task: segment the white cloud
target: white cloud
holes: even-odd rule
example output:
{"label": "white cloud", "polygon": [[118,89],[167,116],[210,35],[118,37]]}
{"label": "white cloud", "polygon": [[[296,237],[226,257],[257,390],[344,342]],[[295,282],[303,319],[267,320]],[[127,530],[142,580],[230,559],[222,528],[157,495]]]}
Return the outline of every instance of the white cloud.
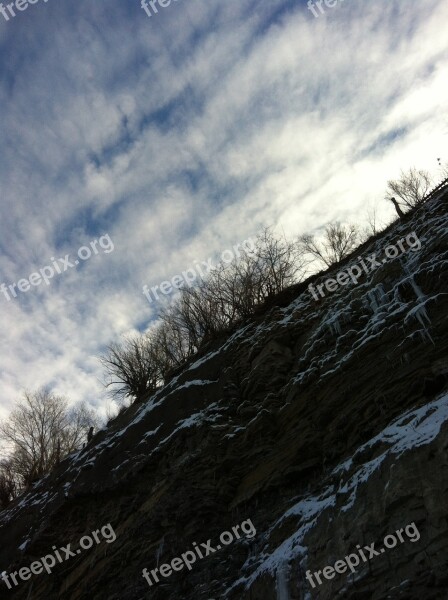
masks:
{"label": "white cloud", "polygon": [[444,28],[448,7],[433,0],[412,3],[396,0],[384,4],[347,1],[317,19],[296,2],[186,2],[174,4],[150,20],[137,4],[134,11],[113,0],[106,7],[82,1],[75,6],[52,5],[36,12],[33,23],[18,20],[0,28],[0,36],[9,49],[0,60],[5,73],[0,82],[2,159],[1,282],[12,283],[49,263],[50,257],[76,253],[78,247],[108,232],[116,248],[111,254],[100,254],[53,280],[50,286],[35,288],[8,303],[0,294],[0,322],[3,331],[0,417],[9,409],[21,389],[50,384],[73,399],[104,404],[100,369],[95,356],[119,334],[146,326],[153,314],[142,293],[142,284],[156,284],[252,235],[263,225],[281,225],[290,236],[319,227],[334,219],[362,219],[367,205],[378,199],[384,220],[392,209],[382,199],[387,180],[410,165],[435,169],[437,156],[446,156],[447,51]]}

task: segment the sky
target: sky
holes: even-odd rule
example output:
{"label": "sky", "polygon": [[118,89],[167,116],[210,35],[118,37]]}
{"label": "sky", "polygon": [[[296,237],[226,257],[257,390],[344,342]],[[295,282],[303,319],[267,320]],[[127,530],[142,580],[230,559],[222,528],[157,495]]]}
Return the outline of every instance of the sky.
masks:
{"label": "sky", "polygon": [[[6,417],[23,391],[45,386],[75,402],[83,401],[104,413],[108,401],[98,356],[122,335],[145,330],[155,317],[155,310],[142,293],[143,285],[154,286],[258,233],[265,226],[282,231],[291,239],[305,232],[318,232],[331,221],[364,223],[368,209],[377,204],[382,221],[390,221],[394,209],[384,199],[386,183],[411,166],[428,169],[437,180],[437,157],[447,161],[448,47],[446,36],[448,4],[433,0],[375,0],[341,0],[315,17],[305,2],[276,0],[177,0],[149,17],[136,0],[39,0],[8,20],[0,14],[0,180],[1,184],[0,257],[0,325],[1,329],[0,418]],[[17,283],[42,270],[55,276],[39,283]]]}

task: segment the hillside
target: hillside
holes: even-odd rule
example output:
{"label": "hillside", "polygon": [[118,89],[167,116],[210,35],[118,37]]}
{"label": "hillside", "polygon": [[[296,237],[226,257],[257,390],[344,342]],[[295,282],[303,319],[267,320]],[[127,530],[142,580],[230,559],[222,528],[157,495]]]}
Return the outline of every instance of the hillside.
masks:
{"label": "hillside", "polygon": [[[0,580],[2,598],[48,600],[165,600],[283,600],[392,599],[439,600],[448,598],[448,214],[446,189],[358,250],[356,256],[313,279],[313,287],[374,253],[382,257],[384,248],[415,234],[422,246],[381,262],[355,284],[341,285],[316,301],[304,285],[290,290],[282,300],[206,351],[150,398],[142,398],[99,434],[83,450],[66,458],[56,470],[0,515],[0,569],[10,574],[70,543],[75,554],[48,573],[36,574],[10,589]],[[195,562],[149,584],[141,571],[158,569],[188,551],[196,552]],[[377,551],[351,571],[322,574],[323,569],[374,543]],[[117,537],[76,553],[78,539],[110,524]],[[380,552],[385,537],[401,530],[404,541]],[[230,543],[220,535],[239,525]],[[195,547],[210,554],[201,559]],[[321,571],[316,579],[306,574]]]}

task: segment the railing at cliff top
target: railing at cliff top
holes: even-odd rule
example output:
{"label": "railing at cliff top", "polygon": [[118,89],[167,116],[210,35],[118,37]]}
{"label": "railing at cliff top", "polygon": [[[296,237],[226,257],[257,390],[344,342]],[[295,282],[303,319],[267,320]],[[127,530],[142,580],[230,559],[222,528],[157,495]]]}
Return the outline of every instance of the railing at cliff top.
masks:
{"label": "railing at cliff top", "polygon": [[431,199],[435,194],[444,189],[448,187],[448,177],[445,179],[425,196],[422,201],[425,202]]}

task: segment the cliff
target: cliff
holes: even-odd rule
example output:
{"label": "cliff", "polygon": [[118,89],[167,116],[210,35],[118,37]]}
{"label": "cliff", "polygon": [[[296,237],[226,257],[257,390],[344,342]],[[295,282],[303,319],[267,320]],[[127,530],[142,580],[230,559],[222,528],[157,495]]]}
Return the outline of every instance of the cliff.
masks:
{"label": "cliff", "polygon": [[[147,599],[225,600],[448,599],[448,283],[448,193],[441,191],[415,211],[360,248],[349,260],[312,279],[315,287],[372,254],[383,257],[385,248],[415,233],[422,248],[402,252],[395,258],[381,259],[374,269],[316,300],[305,285],[294,287],[268,310],[209,348],[152,397],[141,399],[92,440],[87,447],[65,459],[59,467],[0,515],[0,569],[11,574],[62,547],[110,523],[117,537],[113,543],[102,542],[77,553],[47,573],[35,575],[9,590],[0,580],[1,598],[51,600],[132,600]],[[141,569],[151,571],[194,549],[209,539],[215,551],[186,567],[149,584]],[[323,569],[375,542],[376,553],[356,567],[322,575]],[[226,546],[220,534],[244,522],[246,530]],[[404,541],[385,549],[383,538],[400,530]],[[249,519],[257,533],[250,535]]]}

